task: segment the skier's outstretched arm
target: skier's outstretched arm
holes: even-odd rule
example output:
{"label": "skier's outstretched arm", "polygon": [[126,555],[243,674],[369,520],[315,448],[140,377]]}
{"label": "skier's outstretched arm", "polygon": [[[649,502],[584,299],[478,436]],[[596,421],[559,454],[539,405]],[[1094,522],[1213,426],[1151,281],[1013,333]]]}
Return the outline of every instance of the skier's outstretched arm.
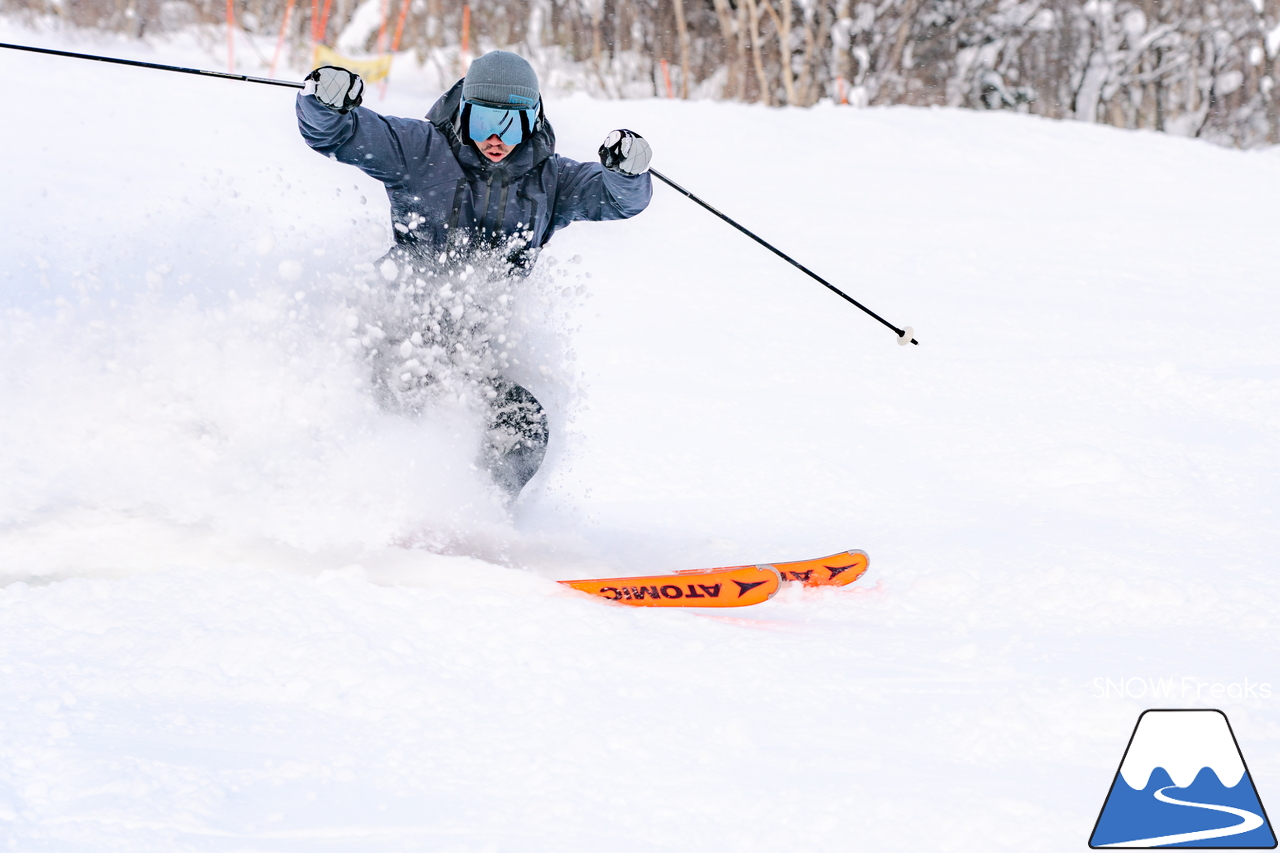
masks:
{"label": "skier's outstretched arm", "polygon": [[647,169],[651,153],[648,143],[632,131],[617,130],[610,133],[600,151],[601,163],[584,163],[557,156],[557,164],[560,171],[554,213],[553,228],[557,229],[575,220],[603,221],[629,218],[646,209],[652,195],[652,184]]}
{"label": "skier's outstretched arm", "polygon": [[[404,152],[411,149],[420,158],[427,153],[434,129],[425,122],[384,116],[359,105],[364,86],[359,77],[344,70],[326,67],[312,73],[307,91],[297,97],[296,108],[301,134],[309,146],[320,153],[359,168],[367,174],[391,187],[406,179],[409,169]],[[335,89],[334,77],[342,85]]]}

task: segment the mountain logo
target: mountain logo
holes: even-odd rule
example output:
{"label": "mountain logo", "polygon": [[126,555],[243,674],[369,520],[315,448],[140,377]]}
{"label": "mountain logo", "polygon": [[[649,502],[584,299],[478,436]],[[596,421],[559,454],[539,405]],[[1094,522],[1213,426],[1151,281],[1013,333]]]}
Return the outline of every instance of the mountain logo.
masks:
{"label": "mountain logo", "polygon": [[1225,849],[1275,849],[1277,841],[1225,713],[1218,710],[1183,709],[1175,710],[1152,709],[1141,713],[1090,838],[1090,849],[1188,847]]}

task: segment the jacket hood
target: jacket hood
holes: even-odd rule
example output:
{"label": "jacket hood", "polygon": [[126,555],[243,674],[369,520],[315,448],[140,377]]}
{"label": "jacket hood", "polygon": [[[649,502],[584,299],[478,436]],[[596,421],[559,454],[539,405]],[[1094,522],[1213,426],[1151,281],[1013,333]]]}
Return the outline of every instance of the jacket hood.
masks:
{"label": "jacket hood", "polygon": [[465,142],[461,137],[460,118],[463,80],[459,80],[453,87],[440,97],[425,116],[448,140],[458,162],[467,171],[485,174],[495,171],[505,172],[510,178],[517,178],[530,171],[555,153],[555,137],[554,132],[543,111],[529,139],[521,143],[501,162],[493,163],[482,156],[474,146]]}

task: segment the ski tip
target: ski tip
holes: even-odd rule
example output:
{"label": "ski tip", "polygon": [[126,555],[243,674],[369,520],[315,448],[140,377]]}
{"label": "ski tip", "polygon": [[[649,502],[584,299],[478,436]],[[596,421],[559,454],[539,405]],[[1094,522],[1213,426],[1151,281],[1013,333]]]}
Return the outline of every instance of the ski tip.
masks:
{"label": "ski tip", "polygon": [[869,567],[869,557],[865,551],[854,549],[814,560],[774,564],[784,581],[798,582],[808,587],[829,586],[846,586],[861,578]]}

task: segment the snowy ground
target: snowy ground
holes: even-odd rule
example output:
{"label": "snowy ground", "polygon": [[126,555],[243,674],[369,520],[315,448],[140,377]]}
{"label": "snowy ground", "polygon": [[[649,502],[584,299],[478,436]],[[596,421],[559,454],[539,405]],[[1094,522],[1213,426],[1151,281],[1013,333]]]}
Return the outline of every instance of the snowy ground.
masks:
{"label": "snowy ground", "polygon": [[[1145,707],[1222,707],[1229,715],[1264,804],[1280,802],[1280,673],[1276,668],[1280,376],[1275,199],[1280,193],[1280,153],[1228,151],[1192,141],[1007,115],[907,109],[771,110],[701,102],[549,100],[562,154],[588,159],[609,128],[630,126],[652,139],[657,167],[823,273],[922,341],[912,348],[667,188],[632,222],[577,225],[556,237],[529,287],[525,379],[553,412],[549,463],[508,515],[468,464],[475,436],[449,411],[413,421],[377,409],[354,357],[340,282],[380,253],[388,233],[379,185],[307,150],[296,134],[290,90],[0,52],[7,104],[0,217],[0,817],[0,849],[66,851],[1083,850],[1137,714]],[[846,591],[788,590],[756,609],[713,613],[625,609],[578,597],[550,579],[813,557],[851,547],[871,553],[870,574]],[[0,37],[219,67],[207,54],[55,38],[0,25]],[[402,72],[377,109],[420,116],[431,103],[427,80]],[[1102,680],[1168,678],[1162,697],[1119,695]]]}

